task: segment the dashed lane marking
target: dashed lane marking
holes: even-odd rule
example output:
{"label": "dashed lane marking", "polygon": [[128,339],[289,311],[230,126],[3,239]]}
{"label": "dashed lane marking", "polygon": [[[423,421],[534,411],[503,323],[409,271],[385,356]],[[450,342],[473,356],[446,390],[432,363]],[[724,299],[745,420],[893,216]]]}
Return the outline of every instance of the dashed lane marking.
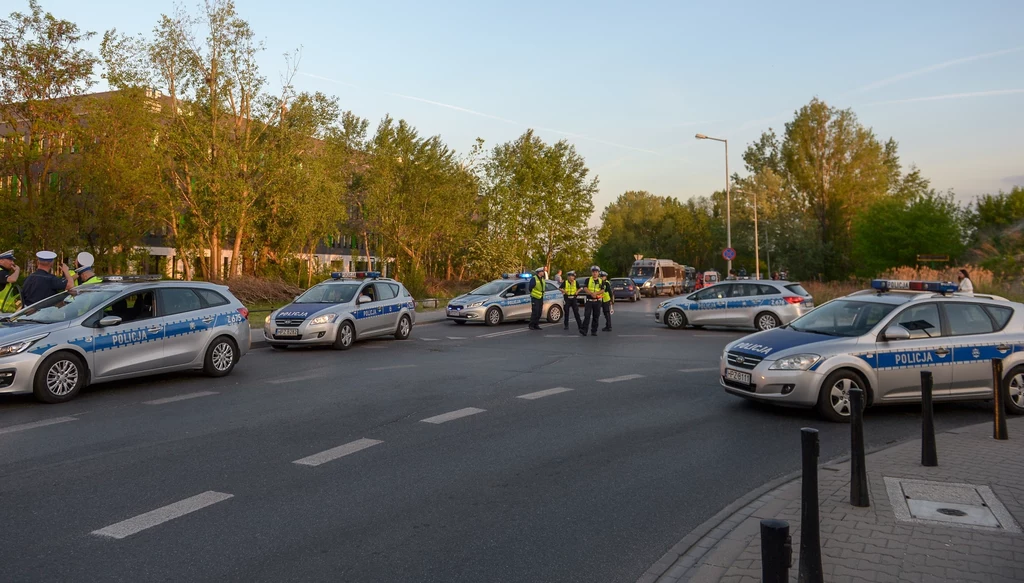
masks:
{"label": "dashed lane marking", "polygon": [[286,378],[265,381],[271,384],[281,384],[305,381],[317,379],[325,378],[326,375],[320,374],[314,375],[307,375],[295,377],[290,377]]}
{"label": "dashed lane marking", "polygon": [[[496,332],[494,332],[476,336],[478,338],[491,338],[526,332],[531,331],[527,326],[518,328]],[[541,325],[541,329],[550,327],[552,325]]]}
{"label": "dashed lane marking", "polygon": [[516,398],[528,400],[534,400],[558,394],[572,391],[573,389],[562,387],[558,387],[550,389],[535,392],[517,396]]}
{"label": "dashed lane marking", "polygon": [[436,338],[419,338],[423,341],[430,342],[434,342],[440,340]]}
{"label": "dashed lane marking", "polygon": [[76,417],[65,416],[28,423],[4,427],[0,428],[0,435],[17,432],[42,427],[78,420]]}
{"label": "dashed lane marking", "polygon": [[717,371],[720,369],[717,367],[706,367],[704,368],[696,368],[678,369],[679,372],[689,373],[702,372]]}
{"label": "dashed lane marking", "polygon": [[92,532],[93,535],[118,539],[122,539],[142,531],[231,498],[234,495],[213,491],[208,491],[197,495],[151,511]]}
{"label": "dashed lane marking", "polygon": [[414,368],[418,365],[410,364],[404,365],[397,365],[378,367],[368,368],[367,371],[379,371],[394,370],[403,369]]}
{"label": "dashed lane marking", "polygon": [[644,375],[636,374],[629,374],[616,377],[608,378],[604,379],[600,379],[596,382],[608,383],[612,383],[633,380],[641,378],[644,378]]}
{"label": "dashed lane marking", "polygon": [[363,438],[310,456],[297,460],[292,463],[296,464],[310,466],[314,467],[357,452],[382,443],[380,440],[369,439]]}
{"label": "dashed lane marking", "polygon": [[466,340],[467,338],[468,337],[450,336],[445,337],[449,340]]}
{"label": "dashed lane marking", "polygon": [[457,419],[485,412],[484,409],[470,407],[431,417],[421,420],[421,422],[436,424],[442,424]]}
{"label": "dashed lane marking", "polygon": [[142,402],[143,404],[150,405],[160,405],[180,401],[219,394],[218,392],[208,391],[204,391],[200,392],[197,392],[185,394],[159,399]]}

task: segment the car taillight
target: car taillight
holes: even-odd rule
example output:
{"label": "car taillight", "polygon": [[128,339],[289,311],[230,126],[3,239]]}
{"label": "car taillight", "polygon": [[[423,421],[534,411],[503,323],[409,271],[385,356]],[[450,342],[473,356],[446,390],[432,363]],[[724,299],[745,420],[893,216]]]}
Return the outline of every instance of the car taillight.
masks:
{"label": "car taillight", "polygon": [[247,308],[243,307],[237,309],[238,313],[240,313],[241,314],[243,318],[248,319],[249,311]]}
{"label": "car taillight", "polygon": [[789,304],[799,304],[804,302],[805,298],[797,296],[788,296],[784,298]]}

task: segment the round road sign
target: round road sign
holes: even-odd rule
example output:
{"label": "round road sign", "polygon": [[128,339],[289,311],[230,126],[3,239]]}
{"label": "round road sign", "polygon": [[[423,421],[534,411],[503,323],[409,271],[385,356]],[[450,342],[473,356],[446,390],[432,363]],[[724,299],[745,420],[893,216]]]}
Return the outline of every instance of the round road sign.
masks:
{"label": "round road sign", "polygon": [[735,259],[737,254],[734,248],[724,248],[722,252],[722,257],[728,261],[731,261]]}

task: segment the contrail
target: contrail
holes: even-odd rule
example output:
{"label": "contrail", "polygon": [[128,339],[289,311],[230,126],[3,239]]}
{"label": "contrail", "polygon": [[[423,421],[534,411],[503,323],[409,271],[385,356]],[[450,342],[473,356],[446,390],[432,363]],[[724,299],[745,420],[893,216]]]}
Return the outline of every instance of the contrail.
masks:
{"label": "contrail", "polygon": [[1021,46],[1012,48],[955,59],[893,76],[868,84],[857,89],[854,91],[859,93],[869,91],[893,84],[903,80],[950,67],[970,62],[992,58],[1021,51],[1024,50],[1024,46]]}
{"label": "contrail", "polygon": [[558,134],[573,138],[586,140],[623,149],[661,156],[661,153],[653,150],[635,147],[608,141],[584,135],[551,128],[537,126],[482,112],[459,106],[408,95],[368,88],[326,77],[301,71],[297,74],[354,88],[374,91],[399,98],[424,103],[501,122]]}
{"label": "contrail", "polygon": [[882,101],[864,104],[861,106],[870,106],[922,102],[947,100],[980,97],[987,97],[1018,94],[1024,94],[1024,89],[1007,89],[1003,90],[998,90],[958,93],[931,96]]}

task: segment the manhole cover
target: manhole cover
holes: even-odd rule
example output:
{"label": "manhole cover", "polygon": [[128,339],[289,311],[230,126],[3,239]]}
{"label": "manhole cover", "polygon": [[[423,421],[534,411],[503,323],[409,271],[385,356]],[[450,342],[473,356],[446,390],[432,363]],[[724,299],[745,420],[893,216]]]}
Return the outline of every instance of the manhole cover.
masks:
{"label": "manhole cover", "polygon": [[1017,533],[1022,531],[989,487],[966,484],[935,482],[885,477],[886,487],[897,521],[948,525],[986,529],[996,529]]}

